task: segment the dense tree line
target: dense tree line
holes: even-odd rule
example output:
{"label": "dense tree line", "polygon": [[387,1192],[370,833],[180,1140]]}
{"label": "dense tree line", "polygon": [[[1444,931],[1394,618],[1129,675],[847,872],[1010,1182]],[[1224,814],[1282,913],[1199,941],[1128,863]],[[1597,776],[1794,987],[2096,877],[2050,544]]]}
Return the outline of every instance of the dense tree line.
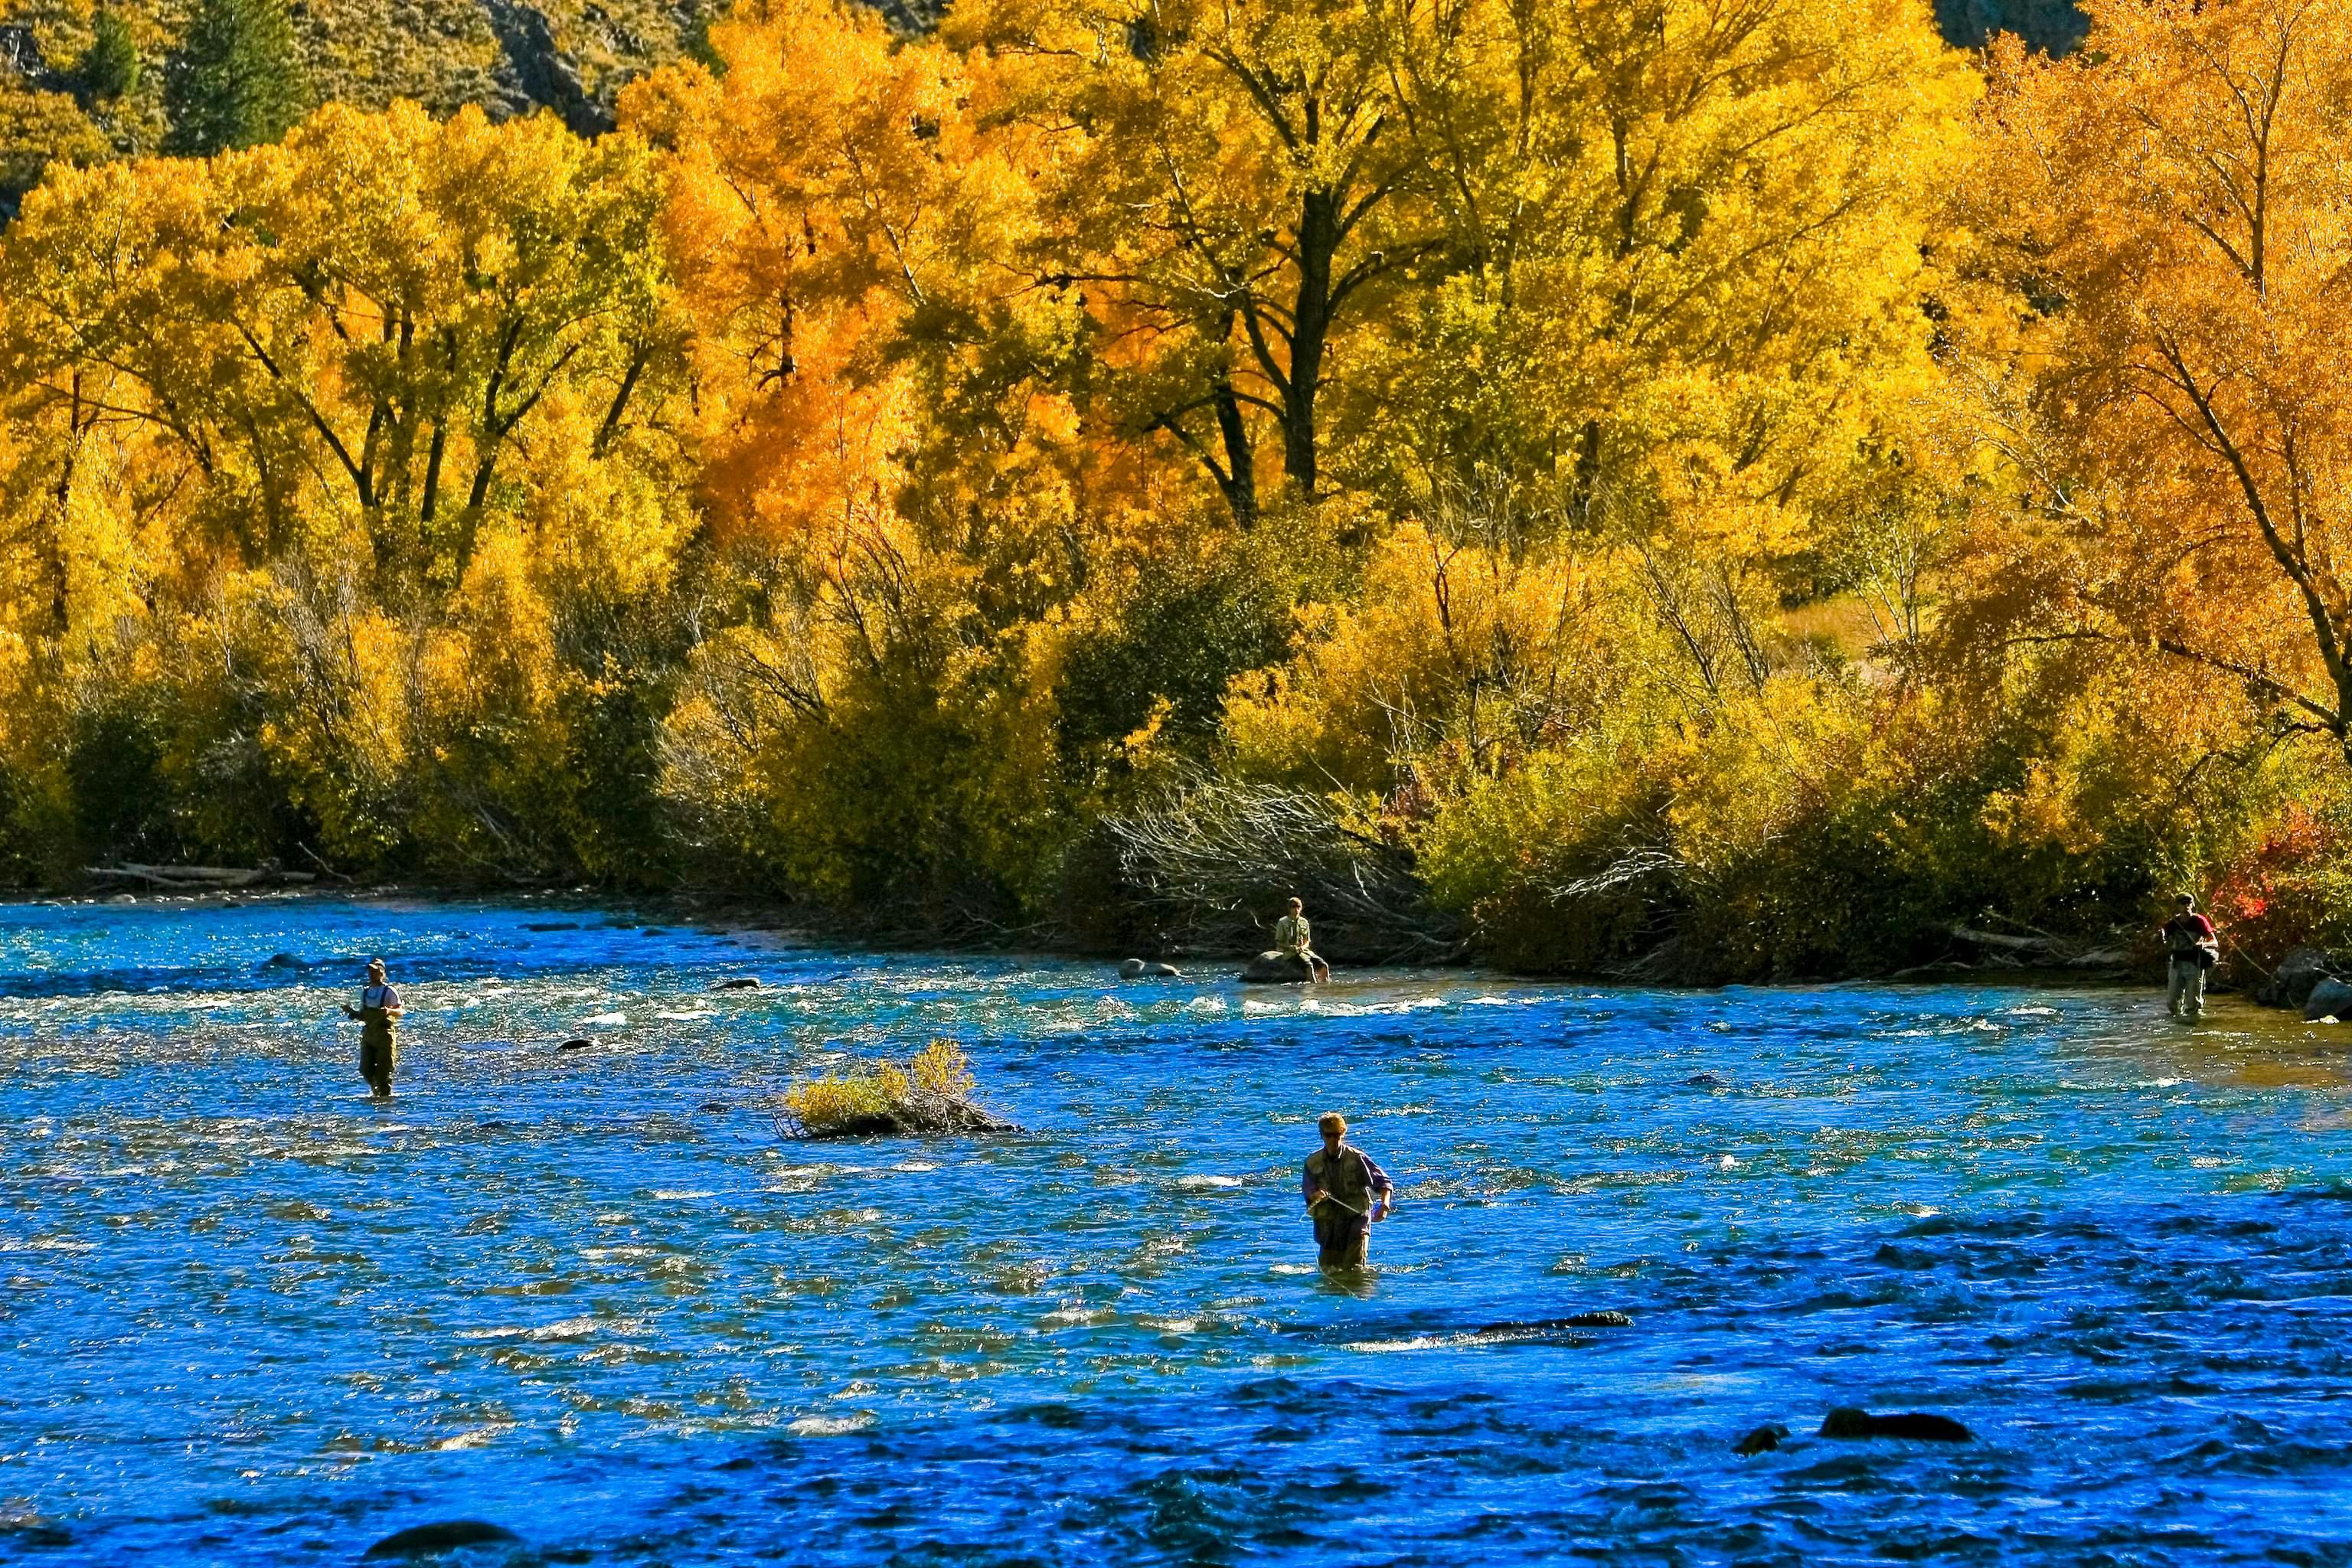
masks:
{"label": "dense tree line", "polygon": [[619,131],[329,105],[277,138],[225,133],[211,157],[53,169],[0,243],[0,815],[12,874],[48,881],[99,856],[321,864],[352,875],[733,886],[891,932],[1126,944],[1242,941],[1256,902],[1294,883],[1328,891],[1344,952],[1463,951],[1530,968],[1768,976],[1892,969],[1943,952],[1955,921],[2106,937],[2178,885],[2215,890],[2250,952],[2332,938],[2352,697],[2352,600],[2338,533],[2351,443],[2329,355],[2345,309],[2352,19],[2342,0],[2108,5],[2081,53],[1952,49],[1916,0],[1244,3],[967,0],[922,37],[823,0],[768,0],[621,96]]}

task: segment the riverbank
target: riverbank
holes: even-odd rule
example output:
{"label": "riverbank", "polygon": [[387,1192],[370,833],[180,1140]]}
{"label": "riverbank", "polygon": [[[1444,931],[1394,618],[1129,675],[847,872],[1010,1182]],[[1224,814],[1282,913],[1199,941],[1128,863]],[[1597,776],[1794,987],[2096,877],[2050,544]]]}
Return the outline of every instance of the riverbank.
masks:
{"label": "riverbank", "polygon": [[[1171,962],[1203,975],[1235,972],[1270,939],[1271,915],[1266,938],[1205,952],[1163,947],[1143,952],[1076,939],[1052,924],[950,940],[934,931],[879,929],[724,891],[612,892],[578,885],[490,890],[476,887],[385,883],[370,886],[284,888],[257,891],[131,893],[94,889],[68,894],[15,893],[22,903],[232,909],[259,902],[512,903],[541,910],[557,931],[592,922],[622,927],[690,928],[714,934],[745,933],[782,942],[898,952],[1044,957],[1100,961],[1113,979],[1123,958]],[[1956,937],[1955,949],[1977,952],[1978,963],[1951,959],[1885,972],[1792,975],[1762,984],[1798,986],[1852,982],[1964,986],[2000,984],[2045,989],[2163,988],[2161,952],[2126,954],[2091,946],[2089,963],[2033,962],[2049,949],[1970,941]],[[1673,963],[1573,973],[1528,971],[1480,961],[1467,947],[1417,967],[1480,970],[1522,981],[1569,981],[1709,990],[1735,982],[1684,973]],[[2269,981],[2263,973],[2243,978],[2227,963],[2213,972],[2210,994],[2255,995]],[[2307,983],[2293,994],[2263,1004],[2298,1009],[2311,988]],[[1335,954],[1342,968],[1381,967],[1360,963],[1341,946]]]}

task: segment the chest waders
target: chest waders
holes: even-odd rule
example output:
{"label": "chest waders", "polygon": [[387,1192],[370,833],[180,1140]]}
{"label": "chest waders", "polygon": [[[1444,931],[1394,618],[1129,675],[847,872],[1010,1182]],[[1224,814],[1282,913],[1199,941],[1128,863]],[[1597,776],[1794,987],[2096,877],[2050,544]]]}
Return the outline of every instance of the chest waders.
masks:
{"label": "chest waders", "polygon": [[384,1003],[384,989],[372,986],[362,990],[360,1016],[363,1026],[360,1051],[360,1072],[376,1097],[389,1098],[397,1060],[397,1049],[394,1020]]}
{"label": "chest waders", "polygon": [[1360,1152],[1344,1148],[1336,1161],[1325,1155],[1316,1178],[1328,1195],[1311,1210],[1318,1251],[1318,1262],[1325,1268],[1363,1267],[1368,1255],[1368,1215],[1371,1197],[1369,1168]]}

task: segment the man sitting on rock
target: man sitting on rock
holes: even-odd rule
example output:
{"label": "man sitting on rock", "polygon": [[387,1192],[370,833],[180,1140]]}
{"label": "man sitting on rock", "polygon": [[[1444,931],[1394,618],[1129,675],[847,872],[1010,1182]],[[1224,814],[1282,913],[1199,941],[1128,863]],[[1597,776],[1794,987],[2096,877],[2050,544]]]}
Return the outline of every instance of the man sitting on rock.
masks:
{"label": "man sitting on rock", "polygon": [[1298,897],[1288,900],[1288,913],[1276,921],[1274,930],[1276,948],[1286,955],[1305,962],[1312,978],[1319,983],[1329,979],[1329,966],[1311,950],[1311,925],[1303,914],[1303,902]]}

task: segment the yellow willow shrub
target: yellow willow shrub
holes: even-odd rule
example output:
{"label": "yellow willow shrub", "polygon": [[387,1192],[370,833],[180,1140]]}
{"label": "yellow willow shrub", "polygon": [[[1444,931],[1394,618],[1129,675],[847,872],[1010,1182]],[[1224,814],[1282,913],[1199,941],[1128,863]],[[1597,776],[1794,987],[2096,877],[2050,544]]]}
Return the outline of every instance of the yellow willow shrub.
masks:
{"label": "yellow willow shrub", "polygon": [[1607,718],[1643,681],[1645,667],[1663,655],[1626,560],[1608,552],[1584,557],[1559,550],[1528,553],[1451,542],[1420,523],[1396,527],[1376,546],[1355,602],[1315,606],[1302,616],[1300,653],[1286,666],[1235,678],[1225,708],[1225,734],[1235,766],[1252,775],[1385,793],[1424,754],[1449,747],[1470,773],[1499,771],[1533,748],[1564,739]]}
{"label": "yellow willow shrub", "polygon": [[362,599],[349,575],[328,582],[283,576],[233,595],[227,653],[257,668],[258,704],[264,714],[257,738],[264,763],[292,805],[317,825],[320,852],[331,859],[372,868],[381,865],[405,833],[419,638],[415,630]]}
{"label": "yellow willow shrub", "polygon": [[793,1131],[806,1137],[845,1136],[885,1132],[943,1132],[969,1128],[969,1098],[977,1090],[977,1080],[964,1050],[953,1041],[940,1038],[928,1045],[903,1066],[886,1060],[795,1082],[781,1096],[783,1114]]}
{"label": "yellow willow shrub", "polygon": [[1046,894],[1060,841],[1067,834],[1050,689],[1025,637],[958,649],[936,666],[911,648],[847,676],[822,713],[782,726],[762,752],[778,858],[789,888],[803,896],[872,919],[981,931],[1019,923]]}
{"label": "yellow willow shrub", "polygon": [[1661,750],[1655,763],[1671,795],[1664,825],[1675,854],[1701,880],[1720,877],[1784,832],[1799,816],[1820,807],[1858,782],[1877,715],[1875,701],[1850,686],[1785,675],[1724,704],[1706,729],[1687,728]]}
{"label": "yellow willow shrub", "polygon": [[696,869],[709,875],[728,867],[740,882],[775,884],[781,878],[770,833],[775,783],[761,761],[768,738],[805,718],[801,694],[814,690],[805,641],[754,625],[724,627],[696,647],[687,665],[677,699],[664,721],[660,740],[659,798],[675,840]]}
{"label": "yellow willow shrub", "polygon": [[1462,917],[1481,956],[1521,969],[1592,971],[1635,955],[1655,938],[1652,904],[1675,888],[1656,876],[1661,862],[1637,858],[1655,848],[1664,786],[1647,763],[1658,736],[1639,723],[1601,727],[1531,752],[1500,773],[1467,776],[1434,801],[1412,838],[1417,867],[1437,906]]}
{"label": "yellow willow shrub", "polygon": [[555,808],[567,782],[568,746],[557,705],[567,675],[554,649],[549,605],[533,583],[530,556],[519,529],[502,528],[480,540],[452,622],[429,633],[417,672],[419,752],[412,838],[429,866],[456,874],[509,878],[542,874],[563,858],[551,845],[568,826]]}
{"label": "yellow willow shrub", "polygon": [[70,718],[55,682],[44,679],[35,662],[34,645],[20,631],[0,628],[0,879],[19,885],[42,882],[68,874],[77,845],[73,819],[73,792],[56,738],[67,731]]}
{"label": "yellow willow shrub", "polygon": [[975,928],[1015,919],[1045,883],[1057,836],[1067,831],[1055,727],[1053,639],[1028,621],[993,627],[984,614],[990,563],[958,551],[928,549],[904,523],[835,531],[781,556],[763,618],[709,638],[693,653],[679,700],[664,727],[662,793],[676,827],[698,857],[745,856],[772,887],[857,916],[908,927],[927,920]]}

